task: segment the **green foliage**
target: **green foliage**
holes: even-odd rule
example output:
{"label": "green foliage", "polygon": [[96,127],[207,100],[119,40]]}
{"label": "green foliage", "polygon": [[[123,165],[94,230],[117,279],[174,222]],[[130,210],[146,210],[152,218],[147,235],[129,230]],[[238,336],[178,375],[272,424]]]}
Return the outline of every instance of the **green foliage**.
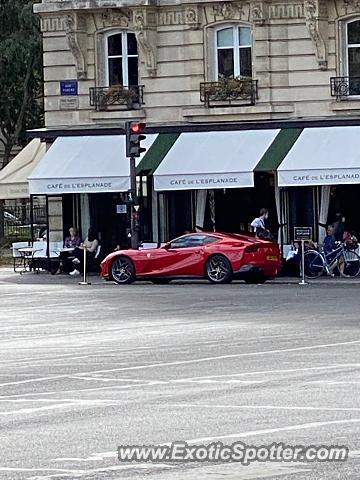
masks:
{"label": "green foliage", "polygon": [[10,151],[14,145],[22,145],[26,143],[26,129],[41,127],[43,114],[42,97],[42,60],[41,37],[38,17],[32,11],[34,1],[28,0],[0,0],[0,136],[5,147],[5,157],[2,165],[8,163]]}

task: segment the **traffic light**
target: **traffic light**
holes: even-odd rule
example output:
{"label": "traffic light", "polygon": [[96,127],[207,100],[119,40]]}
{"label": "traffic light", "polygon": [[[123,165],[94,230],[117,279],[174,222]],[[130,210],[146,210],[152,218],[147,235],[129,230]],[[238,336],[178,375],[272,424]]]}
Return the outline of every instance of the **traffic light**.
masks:
{"label": "traffic light", "polygon": [[141,141],[147,137],[142,134],[146,126],[146,123],[134,122],[126,122],[125,126],[126,140],[126,157],[140,157],[142,152],[146,151],[147,148],[141,147]]}

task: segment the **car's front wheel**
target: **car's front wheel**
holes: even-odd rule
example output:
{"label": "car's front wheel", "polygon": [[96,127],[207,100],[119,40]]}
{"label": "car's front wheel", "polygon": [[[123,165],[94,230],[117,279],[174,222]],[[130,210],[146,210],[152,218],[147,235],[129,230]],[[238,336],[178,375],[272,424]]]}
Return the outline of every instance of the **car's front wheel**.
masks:
{"label": "car's front wheel", "polygon": [[114,281],[119,284],[129,284],[135,281],[136,274],[135,272],[135,268],[131,260],[127,257],[123,256],[118,256],[120,257],[116,257],[111,266],[111,276]]}
{"label": "car's front wheel", "polygon": [[232,279],[232,274],[233,274],[231,265],[228,259],[222,255],[216,254],[209,258],[207,262],[205,267],[206,275],[210,282],[220,284],[226,283],[230,283]]}

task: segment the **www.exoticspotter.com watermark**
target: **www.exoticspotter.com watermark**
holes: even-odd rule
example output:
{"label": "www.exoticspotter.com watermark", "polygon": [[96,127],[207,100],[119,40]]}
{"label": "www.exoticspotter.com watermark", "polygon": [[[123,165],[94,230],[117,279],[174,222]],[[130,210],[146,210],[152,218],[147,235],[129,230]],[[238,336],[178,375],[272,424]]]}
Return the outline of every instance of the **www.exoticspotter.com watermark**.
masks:
{"label": "www.exoticspotter.com watermark", "polygon": [[348,458],[349,450],[346,446],[328,445],[312,445],[308,446],[300,445],[287,445],[283,443],[273,443],[270,445],[248,445],[242,442],[236,442],[230,445],[225,445],[220,442],[216,442],[206,445],[190,445],[185,442],[174,442],[169,445],[154,445],[142,446],[136,445],[118,446],[118,459],[122,462],[147,462],[151,463],[168,462],[236,462],[244,465],[248,465],[253,462],[345,462]]}

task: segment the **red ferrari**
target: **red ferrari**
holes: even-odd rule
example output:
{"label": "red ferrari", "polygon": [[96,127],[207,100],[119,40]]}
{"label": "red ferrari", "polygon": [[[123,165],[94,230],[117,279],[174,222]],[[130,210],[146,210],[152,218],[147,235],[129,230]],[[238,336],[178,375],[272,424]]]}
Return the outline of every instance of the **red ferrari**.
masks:
{"label": "red ferrari", "polygon": [[235,278],[243,279],[248,283],[262,283],[268,279],[276,276],[281,267],[281,260],[279,247],[277,243],[264,240],[258,240],[253,237],[244,235],[207,232],[186,234],[173,240],[158,249],[124,250],[112,253],[105,258],[101,264],[101,276],[107,280],[112,280],[119,284],[129,284],[136,280],[150,280],[154,283],[169,283],[172,279],[187,278],[207,278],[210,282],[219,284],[228,283]]}

